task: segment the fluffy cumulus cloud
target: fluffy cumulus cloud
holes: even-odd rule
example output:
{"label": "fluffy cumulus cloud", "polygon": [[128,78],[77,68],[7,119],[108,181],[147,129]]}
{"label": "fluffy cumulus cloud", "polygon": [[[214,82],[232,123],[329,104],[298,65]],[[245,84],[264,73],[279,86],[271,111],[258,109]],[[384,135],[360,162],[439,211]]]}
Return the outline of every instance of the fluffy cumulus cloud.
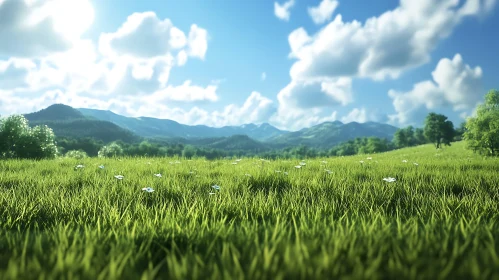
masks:
{"label": "fluffy cumulus cloud", "polygon": [[3,115],[36,111],[55,103],[63,103],[71,106],[113,110],[126,115],[142,115],[171,117],[191,123],[203,120],[212,124],[221,124],[242,121],[247,113],[254,120],[260,120],[271,112],[271,101],[254,92],[242,107],[231,105],[222,112],[207,112],[195,107],[189,111],[168,107],[174,102],[214,102],[218,100],[217,84],[199,85],[188,80],[179,85],[169,84],[169,75],[174,67],[186,65],[188,58],[204,59],[208,48],[208,31],[193,23],[187,35],[168,19],[160,19],[154,12],[134,13],[114,32],[102,33],[97,43],[80,37],[92,22],[94,12],[89,0],[39,0],[35,1],[13,0],[0,0],[0,57],[8,58],[0,61],[0,110]]}
{"label": "fluffy cumulus cloud", "polygon": [[64,0],[29,1],[27,0],[2,0],[0,3],[0,43],[0,56],[26,57],[39,57],[56,52],[62,52],[72,48],[74,41],[93,23],[94,13],[92,7],[88,0],[74,0],[69,4]]}
{"label": "fluffy cumulus cloud", "polygon": [[286,105],[292,108],[301,108],[306,109],[322,107],[328,107],[336,105],[346,105],[352,102],[351,85],[351,79],[347,78],[340,78],[332,81],[314,82],[304,82],[304,83],[293,81],[278,93],[278,99],[281,104]]}
{"label": "fluffy cumulus cloud", "polygon": [[384,122],[388,121],[388,116],[384,113],[378,110],[369,110],[365,108],[354,108],[346,115],[341,118],[341,121],[344,123],[354,122],[363,123],[371,121],[378,122]]}
{"label": "fluffy cumulus cloud", "polygon": [[[343,106],[352,102],[354,98],[348,85],[355,78],[368,78],[376,80],[383,80],[389,78],[397,78],[405,71],[429,62],[431,53],[441,40],[449,36],[457,25],[466,17],[486,14],[494,7],[496,0],[468,0],[464,1],[448,0],[437,1],[429,0],[414,1],[410,0],[400,0],[399,6],[376,17],[369,18],[363,23],[358,21],[344,22],[340,14],[314,34],[309,34],[302,26],[289,33],[288,40],[291,51],[289,57],[296,60],[290,70],[291,82],[278,93],[280,121],[291,124],[297,121],[289,118],[289,111],[297,109],[314,108],[323,108],[322,112],[332,111],[331,106]],[[324,0],[312,10],[317,21],[327,21],[329,14],[334,12],[332,1]],[[339,80],[343,81],[342,85],[338,86]],[[422,84],[417,87],[426,87]],[[330,83],[329,87],[324,84]]]}
{"label": "fluffy cumulus cloud", "polygon": [[377,17],[370,18],[363,24],[357,21],[349,22],[343,22],[341,15],[337,15],[335,19],[314,35],[310,35],[302,28],[293,31],[289,37],[291,56],[298,59],[291,68],[290,73],[293,79],[312,79],[343,76],[354,77],[368,77],[376,79],[397,78],[403,71],[423,64],[429,61],[431,52],[443,38],[449,36],[457,24],[461,22],[464,17],[481,14],[487,8],[483,1],[469,0],[463,5],[459,7],[459,1],[451,0],[434,1],[430,0],[413,1],[409,0],[400,0],[400,6]]}
{"label": "fluffy cumulus cloud", "polygon": [[208,34],[206,30],[200,27],[195,24],[191,25],[188,38],[183,31],[174,26],[172,22],[168,19],[161,19],[153,12],[144,12],[142,13],[135,13],[129,16],[124,24],[115,32],[101,34],[99,41],[99,48],[102,53],[108,56],[129,56],[137,58],[149,58],[163,56],[175,52],[179,53],[179,64],[184,64],[188,56],[196,57],[204,59],[207,49]]}
{"label": "fluffy cumulus cloud", "polygon": [[444,58],[439,61],[435,69],[432,73],[433,80],[427,80],[415,84],[411,90],[407,92],[398,92],[394,90],[390,90],[388,94],[393,100],[393,104],[396,114],[390,116],[390,122],[404,125],[409,124],[414,124],[416,120],[422,119],[429,111],[441,107],[447,107],[451,108],[455,111],[461,111],[460,116],[467,116],[468,112],[474,108],[479,101],[483,98],[482,77],[482,69],[478,67],[473,68],[464,63],[463,59],[460,54],[456,54],[452,59]]}
{"label": "fluffy cumulus cloud", "polygon": [[186,37],[184,33],[173,25],[169,19],[160,20],[153,11],[143,13],[135,13],[129,16],[126,21],[116,32],[110,33],[102,33],[99,40],[99,46],[102,53],[109,55],[127,55],[135,57],[147,58],[150,57],[161,56],[173,50],[183,48],[186,44]]}
{"label": "fluffy cumulus cloud", "polygon": [[191,27],[189,34],[188,41],[188,54],[193,57],[197,57],[201,59],[204,59],[208,46],[207,42],[208,38],[208,34],[206,30],[197,26],[197,25],[193,24]]}
{"label": "fluffy cumulus cloud", "polygon": [[[70,1],[81,11],[81,15],[73,13],[66,0],[40,0],[34,1],[12,0],[0,0],[0,57],[8,57],[0,62],[0,111],[4,115],[37,111],[55,103],[62,103],[78,108],[83,107],[110,110],[129,116],[147,116],[173,119],[188,124],[204,124],[218,126],[267,121],[276,109],[271,100],[256,92],[252,92],[242,106],[231,104],[218,111],[208,112],[194,105],[201,102],[215,102],[220,99],[217,92],[220,82],[214,81],[207,85],[200,85],[189,80],[174,86],[169,81],[170,71],[187,63],[189,58],[204,60],[208,49],[208,31],[193,23],[187,33],[174,26],[170,19],[160,19],[154,12],[134,13],[114,32],[102,33],[97,42],[81,38],[82,33],[92,21],[93,9],[88,10],[87,0]],[[174,107],[182,102],[186,107],[193,106],[189,109]],[[79,19],[82,15],[92,15],[84,21]],[[67,15],[62,15],[56,11],[65,11]],[[64,27],[54,28],[54,23]]]}
{"label": "fluffy cumulus cloud", "polygon": [[223,120],[219,125],[223,123],[225,125],[235,125],[243,123],[257,123],[266,122],[274,114],[276,109],[273,104],[272,100],[269,99],[263,96],[258,92],[253,91],[250,95],[246,100],[242,106],[238,106],[233,104],[226,106],[222,112],[217,112],[213,115],[216,119]]}
{"label": "fluffy cumulus cloud", "polygon": [[210,85],[206,87],[191,85],[191,81],[189,80],[178,86],[171,86],[171,85],[156,92],[150,97],[156,102],[173,101],[190,102],[203,101],[209,101],[214,102],[218,100],[218,97],[216,91],[218,86],[214,85]]}
{"label": "fluffy cumulus cloud", "polygon": [[2,77],[0,80],[0,88],[5,90],[9,90],[19,88],[24,88],[29,87],[28,75],[30,74],[30,70],[37,67],[31,60],[25,59],[18,59],[12,58],[6,61],[0,61],[0,76]]}
{"label": "fluffy cumulus cloud", "polygon": [[278,2],[274,2],[274,12],[275,16],[281,20],[285,21],[289,21],[290,17],[290,10],[294,5],[295,4],[294,0],[289,0],[289,1],[282,3],[284,4],[279,4]]}
{"label": "fluffy cumulus cloud", "polygon": [[308,13],[312,19],[315,24],[322,24],[326,22],[327,21],[331,20],[332,16],[332,15],[337,7],[338,7],[339,3],[337,0],[322,0],[318,6],[314,7],[309,7],[308,9]]}

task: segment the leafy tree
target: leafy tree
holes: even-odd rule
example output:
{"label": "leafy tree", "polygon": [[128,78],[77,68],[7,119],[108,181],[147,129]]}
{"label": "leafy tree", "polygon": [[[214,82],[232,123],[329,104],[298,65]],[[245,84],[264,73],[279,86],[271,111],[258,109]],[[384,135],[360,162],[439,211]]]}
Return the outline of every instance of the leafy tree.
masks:
{"label": "leafy tree", "polygon": [[89,137],[81,138],[61,137],[57,137],[56,139],[59,150],[62,151],[80,150],[84,151],[87,155],[91,157],[98,156],[98,151],[104,146],[104,142]]}
{"label": "leafy tree", "polygon": [[409,127],[399,129],[395,132],[393,140],[394,145],[398,148],[408,147],[417,145],[419,144],[416,138],[415,131],[413,126],[407,126]]}
{"label": "leafy tree", "polygon": [[373,154],[371,153],[383,152],[387,150],[388,148],[388,144],[386,139],[382,139],[375,137],[369,137],[366,145],[365,148],[366,153]]}
{"label": "leafy tree", "polygon": [[113,157],[122,156],[123,154],[123,148],[118,144],[114,142],[110,144],[101,148],[98,153],[98,157]]}
{"label": "leafy tree", "polygon": [[30,129],[28,122],[24,116],[20,115],[13,115],[1,120],[0,121],[0,157],[5,158],[21,158],[32,159],[55,158],[57,154],[57,148],[55,144],[55,136],[51,128],[44,125],[36,126]]}
{"label": "leafy tree", "polygon": [[424,129],[422,128],[416,128],[414,132],[414,140],[416,144],[416,145],[420,145],[425,144],[428,142],[424,134]]}
{"label": "leafy tree", "polygon": [[447,120],[447,117],[441,114],[437,114],[433,112],[429,113],[425,120],[424,134],[427,139],[436,146],[437,150],[443,144],[450,146],[450,142],[453,140],[454,134],[454,130],[453,123],[449,120]]}
{"label": "leafy tree", "polygon": [[183,150],[182,152],[182,156],[185,158],[192,158],[196,153],[196,148],[190,145],[186,145]]}
{"label": "leafy tree", "polygon": [[485,103],[477,106],[476,117],[468,118],[465,127],[465,131],[463,136],[466,142],[466,147],[482,154],[486,154],[494,156],[499,155],[499,91],[495,90],[490,90],[485,97]]}
{"label": "leafy tree", "polygon": [[406,130],[404,129],[399,129],[395,132],[394,136],[393,141],[396,147],[400,148],[407,147],[408,145],[408,138],[406,134]]}

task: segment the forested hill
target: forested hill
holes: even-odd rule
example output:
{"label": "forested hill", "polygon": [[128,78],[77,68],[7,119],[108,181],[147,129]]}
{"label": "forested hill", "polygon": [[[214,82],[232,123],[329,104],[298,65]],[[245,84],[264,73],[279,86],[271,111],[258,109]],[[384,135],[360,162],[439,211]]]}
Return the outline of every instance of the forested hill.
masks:
{"label": "forested hill", "polygon": [[236,135],[246,135],[251,138],[260,141],[264,141],[272,137],[288,133],[288,131],[281,130],[267,123],[257,124],[245,124],[238,126],[211,127],[204,125],[187,125],[179,123],[173,120],[147,117],[138,117],[136,118],[123,116],[107,110],[102,110],[79,108],[78,110],[84,115],[98,119],[112,122],[137,134],[143,137],[157,137],[164,138],[164,137],[192,139],[201,138],[209,138],[230,137]]}
{"label": "forested hill", "polygon": [[42,125],[46,125],[53,129],[54,133],[57,137],[61,137],[82,138],[89,137],[102,141],[106,143],[119,140],[129,143],[141,141],[141,137],[140,137],[128,130],[120,127],[113,123],[106,121],[99,120],[85,116],[80,112],[72,107],[60,104],[55,104],[37,112],[26,114],[24,115],[29,122],[30,126]]}
{"label": "forested hill", "polygon": [[138,143],[144,140],[156,138],[162,139],[164,143],[175,143],[188,144],[200,147],[227,150],[256,151],[266,151],[274,149],[281,149],[305,145],[311,148],[329,149],[337,145],[357,138],[376,137],[390,141],[398,129],[391,125],[372,122],[362,123],[353,122],[345,124],[339,121],[331,122],[326,122],[294,132],[280,130],[268,124],[247,124],[239,126],[228,126],[217,128],[200,125],[193,126],[181,124],[172,120],[148,118],[132,118],[119,115],[109,111],[86,109],[75,109],[66,105],[56,104],[37,112],[24,115],[32,126],[44,124],[52,128],[57,137],[82,138],[92,138],[106,143],[117,141],[128,143]]}
{"label": "forested hill", "polygon": [[371,137],[376,137],[389,140],[392,140],[394,135],[398,128],[387,124],[371,122],[362,123],[352,122],[344,124],[338,121],[333,122],[326,122],[307,128],[295,132],[291,132],[274,137],[268,140],[270,142],[280,147],[294,146],[303,145],[318,148],[329,148],[356,138]]}

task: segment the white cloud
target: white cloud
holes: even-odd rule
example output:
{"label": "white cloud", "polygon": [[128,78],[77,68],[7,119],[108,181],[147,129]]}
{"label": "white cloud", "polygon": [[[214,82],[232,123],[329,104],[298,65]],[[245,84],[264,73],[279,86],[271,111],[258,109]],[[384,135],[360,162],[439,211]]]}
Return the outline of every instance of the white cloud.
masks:
{"label": "white cloud", "polygon": [[409,92],[401,93],[391,89],[388,94],[393,100],[393,105],[397,114],[389,116],[392,123],[407,124],[413,124],[416,119],[422,119],[429,110],[434,110],[441,107],[450,107],[455,111],[468,111],[474,108],[483,97],[482,82],[482,69],[479,67],[472,68],[464,63],[460,54],[456,54],[452,60],[445,58],[441,59],[432,73],[433,80],[422,81],[414,85],[413,89]]}
{"label": "white cloud", "polygon": [[208,46],[207,44],[208,34],[206,30],[193,24],[190,29],[188,38],[183,31],[174,26],[169,19],[160,20],[154,12],[144,12],[142,13],[135,13],[129,16],[124,24],[115,32],[101,34],[99,41],[99,49],[101,53],[109,57],[124,56],[139,58],[151,58],[169,55],[173,52],[179,52],[179,65],[183,65],[187,59],[187,55],[204,59]]}
{"label": "white cloud", "polygon": [[117,96],[132,95],[148,95],[166,86],[169,76],[169,74],[174,62],[174,58],[169,56],[146,59],[136,59],[124,58],[114,61],[100,63],[100,72],[96,74],[89,84],[87,90],[90,93],[97,95],[113,95]]}
{"label": "white cloud", "polygon": [[252,92],[242,106],[232,104],[228,105],[221,111],[215,111],[209,112],[198,107],[194,107],[189,110],[185,110],[178,108],[170,108],[163,102],[156,102],[155,98],[147,99],[133,99],[136,106],[130,106],[125,104],[121,104],[122,108],[118,108],[117,112],[123,112],[133,116],[147,116],[159,118],[171,119],[184,124],[196,125],[201,124],[219,127],[227,125],[238,125],[250,122],[257,123],[267,121],[272,114],[276,111],[272,101],[257,92]]}
{"label": "white cloud", "polygon": [[[444,0],[440,1],[428,0],[415,1],[411,0],[400,0],[400,6],[377,17],[370,18],[363,24],[357,21],[343,22],[341,15],[337,15],[335,19],[311,37],[303,28],[299,28],[290,34],[289,39],[291,50],[290,56],[299,59],[293,65],[290,71],[291,77],[295,80],[329,78],[344,76],[353,77],[368,77],[380,80],[387,77],[396,78],[405,70],[421,65],[429,61],[431,52],[443,38],[447,37],[464,17],[478,14],[477,10],[463,7],[459,8],[458,1],[452,0]],[[481,11],[484,5],[481,1],[479,5]],[[466,0],[470,3],[476,0]],[[468,10],[463,14],[462,9]]]}
{"label": "white cloud", "polygon": [[[427,0],[416,1],[410,0],[401,0],[399,6],[376,17],[369,18],[363,23],[357,21],[343,22],[341,15],[337,15],[334,20],[314,34],[309,34],[302,26],[289,33],[288,40],[291,51],[288,56],[297,60],[290,69],[291,82],[278,93],[279,109],[275,120],[286,125],[296,125],[297,121],[307,124],[307,115],[289,114],[291,110],[304,110],[317,109],[319,113],[323,114],[334,106],[344,106],[354,101],[351,85],[353,78],[370,78],[376,80],[399,77],[404,71],[426,63],[430,60],[430,54],[440,41],[448,36],[464,17],[480,15],[492,6],[491,2],[487,3],[469,0],[462,6],[455,0],[443,0],[439,1]],[[445,98],[450,100],[462,98],[449,85],[446,90],[453,93]],[[350,118],[363,119],[363,109],[351,112]],[[325,11],[325,7],[331,3],[325,0],[314,10],[318,15],[320,10]],[[395,102],[401,107],[410,106],[410,101],[397,99]],[[416,91],[422,90],[428,96],[427,84],[417,85]],[[447,78],[442,77],[436,82],[446,84]],[[329,9],[335,12],[331,5]],[[445,75],[442,70],[439,75]],[[366,115],[367,119],[374,117]],[[324,11],[324,18],[328,19]]]}
{"label": "white cloud", "polygon": [[261,75],[261,80],[264,81],[265,81],[267,76],[266,73],[267,72],[262,72]]}
{"label": "white cloud", "polygon": [[189,80],[178,86],[169,86],[158,91],[152,94],[150,98],[156,102],[162,102],[170,100],[173,101],[187,102],[204,101],[209,101],[214,102],[218,100],[218,97],[216,93],[217,87],[216,85],[210,85],[204,88],[196,85],[191,85],[192,82]]}
{"label": "white cloud", "polygon": [[198,25],[194,24],[191,27],[189,34],[188,43],[189,48],[188,53],[189,55],[193,57],[197,57],[201,59],[204,59],[208,47],[207,42],[208,38],[208,34],[206,30],[197,26]]}
{"label": "white cloud", "polygon": [[90,108],[107,110],[111,110],[119,114],[134,117],[142,116],[169,119],[177,121],[184,124],[195,125],[201,124],[219,127],[227,125],[239,125],[250,122],[255,123],[266,122],[274,114],[276,109],[271,100],[263,96],[257,92],[252,92],[242,106],[232,104],[225,106],[223,110],[209,112],[198,107],[194,107],[188,110],[174,107],[169,107],[167,102],[158,102],[154,97],[150,98],[145,98],[138,96],[108,97],[102,97],[86,96],[85,94],[68,91],[64,91],[58,89],[36,94],[30,93],[25,94],[13,93],[10,91],[0,91],[0,111],[3,116],[13,114],[34,112],[45,108],[53,104],[58,103],[66,104],[75,108]]}
{"label": "white cloud", "polygon": [[12,58],[6,61],[0,61],[0,88],[4,90],[10,90],[18,88],[24,88],[29,87],[28,76],[31,70],[36,68],[36,64],[28,59],[18,59]]}
{"label": "white cloud", "polygon": [[319,5],[320,6],[314,7],[308,7],[308,13],[312,19],[315,24],[322,24],[326,22],[327,21],[331,20],[332,16],[332,15],[337,7],[338,7],[339,3],[337,0],[322,0]]}
{"label": "white cloud", "polygon": [[[51,29],[53,22],[62,23],[67,16],[55,13],[54,7],[58,4],[62,12],[69,9],[67,3],[58,2],[67,0],[38,0],[38,4],[31,6],[20,0],[0,0],[0,42],[0,57],[8,57],[4,60],[0,60],[0,110],[3,114],[24,113],[36,111],[55,103],[62,103],[75,107],[81,107],[112,110],[130,116],[148,115],[148,116],[169,118],[190,124],[224,125],[250,121],[265,121],[275,110],[271,100],[255,92],[251,94],[242,106],[228,105],[221,111],[208,112],[196,107],[189,110],[169,107],[177,102],[191,103],[202,102],[216,102],[219,98],[217,94],[218,84],[225,80],[216,81],[206,86],[195,85],[189,80],[178,86],[168,85],[170,71],[176,66],[184,66],[190,56],[204,60],[208,47],[208,32],[195,24],[191,25],[188,36],[166,19],[161,20],[152,12],[132,14],[120,28],[114,32],[101,34],[97,46],[92,40],[84,40],[76,36],[68,36],[66,28],[72,27],[76,34],[84,29],[83,23],[77,24],[68,22],[64,28]],[[38,25],[25,25],[29,16],[39,7],[40,10],[32,21]],[[76,7],[83,9],[89,8],[75,3]],[[10,39],[6,45],[4,38]]]}
{"label": "white cloud", "polygon": [[461,16],[472,15],[485,15],[489,13],[494,9],[497,2],[496,0],[469,0],[463,5],[459,11],[459,12]]}
{"label": "white cloud", "polygon": [[354,108],[354,109],[350,111],[347,115],[341,118],[341,121],[344,123],[354,122],[363,123],[371,121],[374,122],[383,122],[387,121],[387,115],[384,113],[379,111],[370,111],[365,108]]}
{"label": "white cloud", "polygon": [[[352,89],[352,80],[349,78],[339,78],[337,79],[331,79],[320,81],[293,81],[280,91],[277,96],[279,103],[279,108],[274,120],[283,127],[292,127],[296,129],[326,121],[333,120],[331,116],[323,117],[317,117],[326,110],[336,106],[344,106],[353,102]],[[334,119],[336,117],[334,112]]]}
{"label": "white cloud", "polygon": [[99,47],[101,52],[108,56],[118,55],[122,56],[126,55],[141,58],[149,58],[164,55],[170,53],[170,51],[184,47],[186,43],[185,34],[180,30],[174,27],[169,19],[160,20],[154,12],[146,12],[142,13],[135,13],[129,16],[124,24],[114,33],[102,33],[99,40]]}
{"label": "white cloud", "polygon": [[255,123],[264,122],[268,120],[275,112],[276,109],[273,105],[273,101],[261,95],[259,92],[253,91],[241,107],[237,106],[233,104],[225,107],[224,113],[216,114],[215,115],[222,116],[225,121],[224,125],[237,125],[245,123]]}
{"label": "white cloud", "polygon": [[278,93],[278,98],[279,102],[293,108],[302,108],[306,109],[339,105],[346,105],[352,102],[351,83],[351,79],[347,78],[341,78],[333,81],[315,82],[304,82],[304,83],[293,81]]}
{"label": "white cloud", "polygon": [[186,51],[183,50],[181,51],[177,54],[177,65],[179,66],[183,66],[187,62],[188,56]]}
{"label": "white cloud", "polygon": [[91,4],[86,0],[73,0],[70,5],[66,0],[39,1],[17,0],[5,0],[0,2],[0,47],[0,56],[29,57],[41,57],[54,52],[62,52],[71,48],[74,41],[78,39],[81,35],[93,22],[94,14]]}
{"label": "white cloud", "polygon": [[291,7],[293,7],[295,3],[294,0],[289,0],[281,5],[277,2],[274,2],[274,13],[276,17],[280,19],[285,21],[289,21],[290,15],[290,11]]}
{"label": "white cloud", "polygon": [[316,108],[311,109],[307,110],[296,108],[292,110],[288,110],[280,104],[277,110],[277,114],[273,115],[270,120],[275,126],[279,128],[284,129],[295,131],[306,127],[310,127],[317,124],[329,121],[333,121],[337,120],[337,112],[335,111],[329,114],[324,114],[324,110]]}
{"label": "white cloud", "polygon": [[341,118],[341,121],[344,123],[355,122],[363,123],[368,121],[367,113],[365,108],[358,109],[360,108],[355,108],[345,116]]}
{"label": "white cloud", "polygon": [[24,93],[0,92],[0,112],[2,112],[4,116],[12,114],[23,114],[38,111],[56,103],[63,103],[77,108],[81,107],[101,109],[108,109],[111,102],[116,102],[115,100],[105,101],[93,98],[84,97],[75,93],[58,89],[56,90],[51,90],[40,93]]}
{"label": "white cloud", "polygon": [[41,62],[37,63],[30,59],[25,59],[11,58],[6,61],[0,61],[0,87],[5,90],[14,90],[22,92],[37,91],[45,88],[64,85],[66,81],[66,75],[62,72],[57,70],[50,64],[42,60]]}

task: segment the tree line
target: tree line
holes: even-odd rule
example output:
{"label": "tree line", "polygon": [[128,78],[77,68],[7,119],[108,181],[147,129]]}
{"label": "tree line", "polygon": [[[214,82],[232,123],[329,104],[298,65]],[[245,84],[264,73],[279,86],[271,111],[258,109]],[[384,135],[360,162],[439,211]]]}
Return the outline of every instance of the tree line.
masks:
{"label": "tree line", "polygon": [[376,137],[357,138],[340,144],[328,149],[318,149],[301,145],[301,146],[263,152],[256,152],[244,149],[227,151],[219,149],[200,147],[178,143],[174,144],[159,140],[147,140],[136,143],[128,143],[121,141],[116,141],[108,143],[90,138],[56,137],[51,128],[45,125],[39,125],[31,128],[23,115],[13,115],[6,118],[0,119],[0,158],[28,158],[33,159],[54,158],[60,156],[79,158],[88,157],[140,156],[157,157],[182,157],[186,158],[201,157],[208,159],[214,159],[233,156],[243,157],[251,157],[256,156],[275,159],[280,158],[306,158],[340,156],[379,153],[396,149],[431,143],[437,148],[447,145],[454,141],[465,140],[467,148],[481,154],[495,156],[499,155],[499,91],[491,90],[485,97],[485,102],[476,108],[476,116],[469,118],[456,129],[453,124],[446,116],[432,112],[427,115],[423,128],[416,128],[409,126],[397,130],[392,141]]}

